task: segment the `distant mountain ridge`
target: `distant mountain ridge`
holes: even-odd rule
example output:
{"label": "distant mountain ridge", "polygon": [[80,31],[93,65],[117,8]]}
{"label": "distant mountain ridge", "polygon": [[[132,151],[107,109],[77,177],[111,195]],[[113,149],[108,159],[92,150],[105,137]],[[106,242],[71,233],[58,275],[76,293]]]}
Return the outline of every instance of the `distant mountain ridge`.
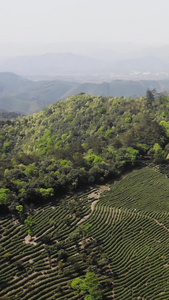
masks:
{"label": "distant mountain ridge", "polygon": [[109,68],[109,63],[105,62],[100,59],[97,59],[80,55],[78,55],[71,53],[46,53],[46,54],[31,56],[21,56],[13,58],[6,60],[0,64],[0,72],[12,72],[23,75],[27,74],[32,75],[36,75],[41,74],[46,75],[67,74],[83,72],[84,73],[100,71]]}
{"label": "distant mountain ridge", "polygon": [[82,92],[96,96],[115,96],[119,97],[122,96],[127,97],[131,97],[142,96],[146,94],[147,89],[155,89],[159,92],[169,91],[169,81],[165,80],[158,81],[144,80],[137,81],[125,80],[115,80],[111,82],[104,82],[100,84],[92,83],[86,83],[80,84],[74,88],[66,94],[64,96],[68,97]]}
{"label": "distant mountain ridge", "polygon": [[[132,79],[137,80],[145,78],[149,80],[160,79],[169,79],[169,60],[166,54],[166,48],[164,52],[164,57],[156,50],[155,54],[149,51],[141,52],[134,52],[133,55],[122,54],[117,58],[115,52],[111,52],[105,57],[103,59],[98,57],[96,52],[96,56],[91,56],[75,54],[70,52],[58,53],[47,53],[39,55],[23,56],[14,57],[6,59],[0,62],[0,72],[11,72],[27,78],[38,78],[42,76],[50,78],[55,78],[63,80],[83,82],[85,81],[96,82],[109,81],[113,79]],[[146,73],[148,77],[145,77]]]}
{"label": "distant mountain ridge", "polygon": [[81,93],[85,93],[90,94],[94,96],[118,96],[131,97],[142,96],[146,94],[147,89],[155,89],[159,92],[169,91],[169,80],[163,80],[159,81],[147,80],[136,81],[126,80],[115,80],[111,82],[104,82],[99,84],[95,83],[79,83],[60,80],[46,81],[32,81],[24,78],[15,74],[6,72],[7,73],[0,73],[0,109],[7,111],[11,111],[24,114],[31,114],[39,111],[46,107],[50,106],[52,104],[65,99],[73,95]]}
{"label": "distant mountain ridge", "polygon": [[35,82],[24,78],[15,74],[6,72],[7,73],[0,73],[0,108],[8,111],[12,111],[19,112],[25,114],[31,114],[37,112],[50,105],[60,100],[63,95],[71,89],[76,86],[76,83],[57,80],[58,81],[41,81]]}

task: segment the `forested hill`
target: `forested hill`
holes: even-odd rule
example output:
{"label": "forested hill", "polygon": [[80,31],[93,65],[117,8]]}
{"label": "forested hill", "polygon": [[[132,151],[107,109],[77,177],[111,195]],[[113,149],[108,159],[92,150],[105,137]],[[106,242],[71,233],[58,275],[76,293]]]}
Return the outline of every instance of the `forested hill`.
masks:
{"label": "forested hill", "polygon": [[140,164],[145,156],[159,165],[163,162],[167,163],[169,135],[169,97],[162,95],[156,95],[148,90],[147,97],[135,99],[129,98],[96,97],[85,94],[80,94],[53,105],[32,116],[20,117],[16,119],[4,121],[4,118],[0,123],[0,147],[1,151],[0,166],[0,192],[1,214],[9,209],[14,213],[16,205],[33,203],[38,205],[45,201],[57,200],[60,194],[67,193],[97,183],[101,183],[117,177],[126,170]]}

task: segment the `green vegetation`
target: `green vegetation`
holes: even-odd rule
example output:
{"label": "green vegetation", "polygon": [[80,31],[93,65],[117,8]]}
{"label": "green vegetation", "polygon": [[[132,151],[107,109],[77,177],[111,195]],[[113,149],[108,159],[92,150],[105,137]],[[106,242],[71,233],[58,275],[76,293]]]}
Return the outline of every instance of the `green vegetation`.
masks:
{"label": "green vegetation", "polygon": [[87,272],[84,279],[78,277],[73,280],[71,284],[71,287],[76,290],[76,293],[78,296],[85,295],[85,300],[101,300],[102,298],[102,293],[100,284],[98,279],[94,272]]}
{"label": "green vegetation", "polygon": [[125,208],[134,210],[138,212],[142,211],[147,212],[160,212],[160,213],[169,211],[169,203],[168,199],[169,191],[169,180],[165,175],[161,174],[158,167],[150,168],[151,167],[146,167],[139,170],[135,170],[131,172],[123,179],[114,183],[111,187],[110,191],[105,195],[105,199],[106,203],[113,207],[121,208]]}
{"label": "green vegetation", "polygon": [[169,185],[168,178],[161,174],[157,168],[153,169],[147,167],[142,169],[131,172],[123,179],[112,185],[110,191],[105,193],[95,207],[94,211],[88,221],[92,223],[92,231],[95,232],[94,237],[102,240],[105,250],[108,255],[111,262],[111,267],[113,271],[114,299],[168,299],[169,292],[168,285],[168,272],[169,250],[168,246],[169,238],[169,206],[168,197]]}
{"label": "green vegetation", "polygon": [[23,205],[17,205],[16,208],[17,212],[18,210],[20,221],[23,222],[25,218],[23,210],[24,210]]}
{"label": "green vegetation", "polygon": [[8,197],[10,190],[6,188],[0,188],[0,204],[6,204],[8,199]]}
{"label": "green vegetation", "polygon": [[[55,205],[48,205],[32,211],[31,218],[34,222],[33,228],[34,234],[31,241],[26,242],[27,230],[26,224],[20,224],[14,217],[0,219],[1,244],[0,253],[0,261],[1,265],[0,276],[1,287],[0,292],[0,298],[7,296],[11,299],[23,300],[68,299],[118,299],[122,300],[143,299],[168,299],[169,295],[168,281],[169,273],[169,207],[168,200],[169,182],[165,175],[160,173],[159,168],[146,167],[131,172],[124,178],[114,183],[110,186],[105,186],[74,195],[62,199]],[[81,215],[76,215],[77,210],[81,210]],[[68,217],[70,222],[64,222]]]}
{"label": "green vegetation", "polygon": [[83,94],[74,96],[63,102],[55,104],[41,112],[32,116],[20,117],[15,120],[3,120],[0,130],[0,211],[1,215],[0,222],[0,299],[6,297],[12,300],[80,299],[91,300],[103,299],[128,300],[160,300],[169,298],[168,278],[169,274],[169,170],[168,158],[169,148],[168,128],[169,116],[169,98],[151,91],[147,93],[147,98],[133,99],[95,97]]}
{"label": "green vegetation", "polygon": [[140,164],[147,157],[152,161],[159,164],[166,162],[167,156],[169,151],[168,142],[167,122],[169,122],[169,100],[167,96],[159,95],[155,101],[154,96],[150,97],[153,92],[147,98],[133,99],[95,97],[84,94],[73,96],[65,101],[55,104],[41,112],[32,116],[20,117],[15,120],[6,121],[1,125],[0,140],[0,164],[1,162],[0,175],[1,203],[14,213],[17,205],[28,205],[32,204],[37,205],[53,200],[57,201],[60,195],[76,191],[90,185],[99,184],[120,176],[123,172]]}
{"label": "green vegetation", "polygon": [[26,221],[24,221],[27,227],[28,231],[28,236],[29,234],[32,238],[33,234],[33,226],[35,222],[34,221],[31,216],[29,216],[24,220]]}
{"label": "green vegetation", "polygon": [[[90,191],[62,199],[58,204],[54,206],[48,205],[33,211],[31,216],[28,216],[24,223],[20,224],[14,217],[0,220],[0,232],[1,236],[0,259],[1,266],[0,273],[0,298],[7,296],[11,299],[24,300],[28,299],[31,300],[38,298],[40,300],[51,299],[79,299],[79,296],[71,285],[76,278],[80,278],[84,284],[81,291],[82,299],[100,299],[103,291],[106,300],[110,298],[112,286],[112,276],[110,270],[108,258],[104,259],[106,255],[100,241],[96,240],[91,232],[92,228],[91,224],[87,222],[79,224],[79,221],[89,216],[91,203],[88,201],[90,193],[95,192],[91,190]],[[29,227],[33,225],[33,234],[32,238],[27,240],[27,232]],[[77,211],[81,211],[81,215],[76,216]],[[64,222],[69,217],[70,222]],[[74,238],[77,233],[79,234]]]}

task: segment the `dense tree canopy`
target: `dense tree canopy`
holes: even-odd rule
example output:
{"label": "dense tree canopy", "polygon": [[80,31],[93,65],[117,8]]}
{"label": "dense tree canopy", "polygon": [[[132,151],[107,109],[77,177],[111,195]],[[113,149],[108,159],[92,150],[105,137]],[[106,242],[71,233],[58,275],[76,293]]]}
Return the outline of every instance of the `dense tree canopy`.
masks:
{"label": "dense tree canopy", "polygon": [[165,162],[168,153],[169,129],[169,97],[162,95],[155,95],[151,92],[147,92],[147,98],[132,99],[106,97],[96,97],[84,94],[74,96],[62,102],[55,104],[32,116],[20,117],[16,119],[0,122],[0,204],[8,206],[11,211],[15,211],[17,205],[23,205],[32,203],[39,204],[52,198],[57,199],[60,194],[76,190],[95,183],[100,183],[111,178],[114,178],[122,173],[125,169],[130,168],[138,164],[145,155],[158,163]]}
{"label": "dense tree canopy", "polygon": [[103,299],[102,297],[102,293],[100,284],[98,278],[94,272],[87,272],[85,276],[85,278],[81,279],[83,278],[78,277],[73,280],[71,286],[76,292],[76,293],[78,296],[85,295],[85,300],[99,300]]}

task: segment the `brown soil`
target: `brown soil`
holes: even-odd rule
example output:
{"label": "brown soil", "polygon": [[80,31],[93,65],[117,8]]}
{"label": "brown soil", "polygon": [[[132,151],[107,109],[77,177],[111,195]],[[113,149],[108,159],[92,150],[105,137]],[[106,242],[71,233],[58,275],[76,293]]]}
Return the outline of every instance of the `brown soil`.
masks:
{"label": "brown soil", "polygon": [[24,240],[24,243],[27,244],[37,245],[38,244],[34,241],[38,238],[34,237],[31,237],[30,235],[27,235]]}

